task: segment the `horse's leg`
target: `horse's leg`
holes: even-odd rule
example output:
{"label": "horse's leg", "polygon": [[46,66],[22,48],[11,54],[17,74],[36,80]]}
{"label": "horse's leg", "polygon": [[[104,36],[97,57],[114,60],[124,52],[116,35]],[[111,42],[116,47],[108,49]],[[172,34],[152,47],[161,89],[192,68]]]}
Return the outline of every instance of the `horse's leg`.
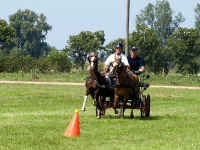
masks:
{"label": "horse's leg", "polygon": [[130,118],[134,118],[133,109],[133,102],[131,100],[131,109]]}
{"label": "horse's leg", "polygon": [[102,96],[101,107],[101,115],[105,115],[105,110],[104,106],[106,98],[106,96]]}
{"label": "horse's leg", "polygon": [[137,95],[135,91],[134,92],[131,96],[130,98],[131,100],[131,112],[130,117],[133,118],[134,118],[134,114],[133,111],[135,104],[137,101]]}
{"label": "horse's leg", "polygon": [[133,112],[133,108],[131,108],[130,118],[134,118]]}
{"label": "horse's leg", "polygon": [[131,99],[131,109],[130,118],[134,118],[133,110],[134,106],[134,99]]}
{"label": "horse's leg", "polygon": [[84,101],[82,107],[82,111],[85,111],[86,109],[86,103],[88,95],[86,94],[84,97]]}
{"label": "horse's leg", "polygon": [[126,107],[126,100],[124,98],[121,102],[120,116],[121,120],[122,119],[124,118],[124,114]]}
{"label": "horse's leg", "polygon": [[93,105],[96,106],[97,106],[98,101],[97,103],[97,101],[99,97],[99,89],[98,89],[94,92],[93,101]]}
{"label": "horse's leg", "polygon": [[82,107],[82,111],[85,111],[86,109],[86,102],[89,94],[91,94],[92,97],[92,95],[89,90],[90,89],[86,89],[86,95],[84,97],[84,101]]}
{"label": "horse's leg", "polygon": [[124,119],[124,114],[126,107],[126,102],[128,102],[124,100],[123,107],[122,119],[123,117]]}
{"label": "horse's leg", "polygon": [[98,104],[97,102],[98,108],[97,106],[98,110],[98,114],[99,113],[97,117],[99,119],[101,119],[101,116],[104,115],[105,115],[104,105],[105,99],[107,97],[103,96],[104,92],[103,93],[102,89],[98,89],[100,90],[97,92]]}
{"label": "horse's leg", "polygon": [[97,106],[97,118],[100,119],[101,119],[101,103],[102,99],[101,96],[98,96],[98,100],[97,104],[96,108]]}
{"label": "horse's leg", "polygon": [[116,114],[118,114],[119,113],[117,109],[116,111],[117,105],[118,97],[119,96],[115,95],[113,107],[115,115]]}
{"label": "horse's leg", "polygon": [[121,104],[119,117],[122,119],[123,119],[123,104],[122,106]]}

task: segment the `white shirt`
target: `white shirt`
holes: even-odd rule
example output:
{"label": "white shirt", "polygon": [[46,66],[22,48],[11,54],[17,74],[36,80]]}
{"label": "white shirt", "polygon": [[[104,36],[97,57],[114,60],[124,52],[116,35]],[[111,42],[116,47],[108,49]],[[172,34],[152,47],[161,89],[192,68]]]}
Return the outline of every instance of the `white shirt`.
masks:
{"label": "white shirt", "polygon": [[[107,58],[107,60],[105,61],[105,65],[110,66],[110,63],[114,61],[115,61],[115,57],[116,53],[112,54]],[[129,66],[129,65],[126,55],[125,56],[122,52],[120,55],[122,57],[122,61],[124,64]]]}

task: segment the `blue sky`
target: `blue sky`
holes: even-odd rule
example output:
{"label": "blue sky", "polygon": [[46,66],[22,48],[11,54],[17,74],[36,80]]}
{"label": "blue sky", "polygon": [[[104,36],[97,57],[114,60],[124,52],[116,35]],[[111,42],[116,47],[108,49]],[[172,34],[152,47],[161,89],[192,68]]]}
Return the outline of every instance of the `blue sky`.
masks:
{"label": "blue sky", "polygon": [[[28,9],[35,12],[39,15],[39,14],[43,13],[47,18],[47,23],[52,25],[52,30],[48,33],[46,41],[48,42],[50,46],[54,46],[60,50],[64,48],[70,35],[78,35],[82,31],[89,31],[93,32],[101,30],[105,30],[105,44],[108,44],[109,42],[119,38],[125,38],[126,32],[126,0],[40,0],[0,0],[1,7],[0,12],[0,19],[4,19],[8,22],[9,15],[16,13],[19,9],[23,10]],[[200,2],[199,0],[189,0],[185,1],[175,0],[168,0],[172,9],[174,10],[174,16],[181,12],[185,18],[185,22],[180,25],[182,27],[190,28],[194,27],[195,17],[194,9]],[[156,0],[130,0],[130,23],[129,32],[135,31],[135,16],[139,14],[141,9],[142,11],[149,3],[156,4]]]}

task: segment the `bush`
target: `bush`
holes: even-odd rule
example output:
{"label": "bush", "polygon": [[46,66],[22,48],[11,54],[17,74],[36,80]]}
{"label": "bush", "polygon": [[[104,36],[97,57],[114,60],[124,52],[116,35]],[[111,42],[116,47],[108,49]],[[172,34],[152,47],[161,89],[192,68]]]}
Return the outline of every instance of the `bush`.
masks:
{"label": "bush", "polygon": [[71,68],[72,68],[72,64],[70,59],[68,58],[67,53],[63,51],[62,52],[56,51],[58,50],[54,50],[50,52],[50,54],[49,58],[50,62],[54,69],[59,71],[60,72],[70,72]]}

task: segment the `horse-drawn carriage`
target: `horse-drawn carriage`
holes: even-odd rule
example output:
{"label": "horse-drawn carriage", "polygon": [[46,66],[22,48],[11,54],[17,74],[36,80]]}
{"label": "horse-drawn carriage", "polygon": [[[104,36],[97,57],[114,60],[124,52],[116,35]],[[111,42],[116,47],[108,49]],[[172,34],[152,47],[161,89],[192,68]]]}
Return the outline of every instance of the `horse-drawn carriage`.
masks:
{"label": "horse-drawn carriage", "polygon": [[[140,89],[138,93],[137,94],[136,98],[134,102],[133,107],[131,105],[132,101],[131,96],[133,95],[131,95],[126,104],[126,109],[140,109],[140,113],[141,117],[149,117],[150,115],[150,95],[144,95],[143,92],[144,91],[149,87],[149,84],[144,82],[145,80],[150,78],[149,74],[146,75],[139,71],[135,71],[134,73],[138,75],[143,74],[140,77],[139,83],[139,87]],[[114,102],[114,95],[115,91],[114,88],[115,88],[119,85],[116,85],[117,78],[118,77],[114,75],[113,77],[111,74],[111,85],[107,87],[107,90],[109,90],[110,96],[108,96],[104,103],[104,106],[102,111],[102,115],[105,115],[106,111],[106,109],[111,108],[113,108]],[[117,108],[121,109],[120,108],[121,106],[120,101],[117,101]],[[101,88],[106,88],[103,84]],[[96,113],[98,112],[97,109],[97,105],[96,108]],[[128,88],[132,88],[130,87],[127,85]],[[126,87],[126,85],[123,86]],[[97,114],[96,114],[97,116],[99,115]]]}
{"label": "horse-drawn carriage", "polygon": [[86,79],[86,84],[85,82],[86,90],[86,94],[84,98],[84,102],[82,107],[82,111],[85,111],[86,107],[86,101],[89,94],[93,98],[94,102],[93,102],[96,107],[96,114],[97,118],[101,118],[101,115],[105,115],[106,109],[110,108],[114,109],[115,114],[119,114],[117,109],[120,109],[119,117],[123,118],[125,109],[131,109],[130,117],[134,117],[133,113],[133,109],[139,109],[141,117],[150,117],[150,95],[144,95],[143,93],[149,86],[149,84],[144,82],[151,77],[148,73],[147,75],[142,72],[138,71],[131,72],[126,70],[125,66],[121,60],[121,57],[112,63],[113,68],[110,71],[111,84],[109,83],[105,76],[105,74],[98,71],[98,54],[90,53],[88,60],[90,64],[89,76]]}

